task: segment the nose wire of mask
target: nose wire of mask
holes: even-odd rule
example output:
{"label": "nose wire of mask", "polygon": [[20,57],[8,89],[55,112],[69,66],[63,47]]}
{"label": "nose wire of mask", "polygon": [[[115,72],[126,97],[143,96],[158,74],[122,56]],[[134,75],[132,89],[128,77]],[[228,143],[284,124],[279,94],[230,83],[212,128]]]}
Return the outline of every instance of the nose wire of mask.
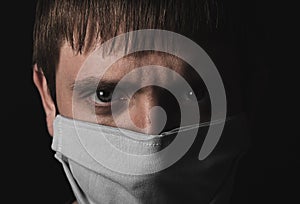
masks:
{"label": "nose wire of mask", "polygon": [[229,117],[225,118],[227,119],[222,119],[211,121],[203,122],[199,124],[195,124],[183,126],[176,128],[173,129],[169,131],[162,132],[160,135],[161,136],[169,135],[174,134],[181,132],[190,130],[198,128],[205,127],[210,125],[214,125],[226,122],[227,121],[231,120],[235,118],[236,117],[233,116]]}
{"label": "nose wire of mask", "polygon": [[[54,127],[54,135],[52,145],[52,149],[56,151],[55,157],[62,163],[65,172],[79,204],[123,203],[127,204],[158,203],[181,203],[189,200],[192,203],[199,203],[208,204],[217,203],[225,197],[224,192],[228,190],[222,188],[226,183],[230,183],[230,171],[236,163],[236,161],[243,149],[243,145],[238,144],[231,147],[232,139],[241,138],[243,127],[239,127],[238,130],[233,138],[229,137],[229,141],[223,143],[230,147],[221,148],[217,148],[214,154],[203,161],[196,160],[201,146],[191,147],[191,154],[163,171],[145,175],[126,175],[107,168],[93,156],[94,153],[99,154],[105,154],[106,160],[114,160],[126,166],[126,162],[118,158],[114,157],[105,151],[105,145],[101,144],[92,150],[83,142],[91,140],[90,143],[95,143],[94,139],[98,137],[99,131],[103,134],[116,149],[121,149],[123,153],[138,155],[149,154],[159,151],[165,147],[164,140],[168,141],[166,144],[170,143],[170,138],[180,132],[185,132],[187,133],[191,130],[204,128],[210,125],[217,125],[225,122],[225,120],[220,120],[185,126],[157,135],[148,135],[123,129],[127,137],[123,137],[118,128],[69,119],[59,115],[55,118]],[[225,119],[230,122],[239,117],[236,116]],[[129,166],[128,169],[139,168],[138,166]],[[140,137],[143,140],[135,140]],[[196,139],[199,138],[199,131]],[[151,165],[144,167],[151,168]],[[230,134],[232,130],[229,129]]]}

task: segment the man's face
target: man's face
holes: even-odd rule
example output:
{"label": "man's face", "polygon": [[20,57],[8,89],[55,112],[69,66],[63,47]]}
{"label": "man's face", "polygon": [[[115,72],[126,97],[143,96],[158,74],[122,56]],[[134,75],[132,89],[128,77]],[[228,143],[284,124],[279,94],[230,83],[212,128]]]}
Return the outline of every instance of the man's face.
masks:
{"label": "man's face", "polygon": [[[162,131],[170,130],[180,126],[180,109],[184,108],[184,111],[189,111],[188,107],[193,103],[197,103],[201,112],[201,121],[206,120],[209,116],[209,98],[199,76],[193,73],[193,69],[181,60],[171,55],[165,53],[153,52],[144,53],[136,55],[130,55],[114,62],[106,71],[104,67],[99,66],[97,71],[103,71],[101,75],[88,71],[82,74],[82,68],[86,60],[88,60],[89,53],[85,54],[76,54],[67,43],[61,49],[60,61],[56,75],[56,90],[58,110],[61,115],[71,118],[92,122],[92,118],[96,116],[98,123],[109,126],[116,126],[149,134],[156,134]],[[177,74],[183,77],[193,89],[183,89],[179,91],[180,99],[180,103],[168,90],[154,85],[142,87],[146,84],[162,84],[180,89],[180,83]],[[166,124],[161,130],[161,115],[152,111],[154,106],[159,106],[165,111],[167,119]],[[153,65],[167,68],[169,69],[142,69],[143,66]],[[126,75],[125,86],[115,89],[118,82]],[[140,87],[135,93],[131,93],[131,87]],[[131,71],[139,69],[139,72],[128,75]],[[193,112],[190,112],[191,119],[190,123],[193,123]],[[197,100],[190,100],[196,95]],[[184,107],[180,107],[179,103],[184,105]],[[170,70],[174,72],[170,75]],[[116,108],[111,109],[112,105]]]}

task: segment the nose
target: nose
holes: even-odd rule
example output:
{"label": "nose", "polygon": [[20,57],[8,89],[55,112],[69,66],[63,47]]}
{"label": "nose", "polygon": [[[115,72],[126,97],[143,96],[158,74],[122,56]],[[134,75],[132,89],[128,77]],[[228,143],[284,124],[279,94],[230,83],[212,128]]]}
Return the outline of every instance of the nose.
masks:
{"label": "nose", "polygon": [[141,132],[147,134],[156,134],[176,128],[180,125],[180,108],[174,96],[166,90],[160,87],[154,86],[149,86],[141,89],[133,95],[130,101],[129,107],[129,111],[131,119],[133,123],[137,128]]}

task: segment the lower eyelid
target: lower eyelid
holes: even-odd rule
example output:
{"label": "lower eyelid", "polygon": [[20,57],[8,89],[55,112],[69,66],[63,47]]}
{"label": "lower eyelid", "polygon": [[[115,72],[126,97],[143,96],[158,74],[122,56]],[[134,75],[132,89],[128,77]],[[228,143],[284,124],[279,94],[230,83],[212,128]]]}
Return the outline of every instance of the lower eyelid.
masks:
{"label": "lower eyelid", "polygon": [[107,103],[97,103],[94,98],[96,98],[94,96],[90,96],[87,101],[90,103],[88,104],[90,104],[97,107],[110,107],[111,106],[111,102]]}

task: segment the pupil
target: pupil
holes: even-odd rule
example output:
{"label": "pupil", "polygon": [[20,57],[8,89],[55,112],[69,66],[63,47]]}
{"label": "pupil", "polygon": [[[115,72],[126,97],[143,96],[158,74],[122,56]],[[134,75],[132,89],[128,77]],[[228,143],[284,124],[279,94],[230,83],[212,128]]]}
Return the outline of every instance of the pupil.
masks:
{"label": "pupil", "polygon": [[107,91],[99,90],[101,91],[97,91],[97,98],[102,102],[111,102],[112,93],[108,91]]}

